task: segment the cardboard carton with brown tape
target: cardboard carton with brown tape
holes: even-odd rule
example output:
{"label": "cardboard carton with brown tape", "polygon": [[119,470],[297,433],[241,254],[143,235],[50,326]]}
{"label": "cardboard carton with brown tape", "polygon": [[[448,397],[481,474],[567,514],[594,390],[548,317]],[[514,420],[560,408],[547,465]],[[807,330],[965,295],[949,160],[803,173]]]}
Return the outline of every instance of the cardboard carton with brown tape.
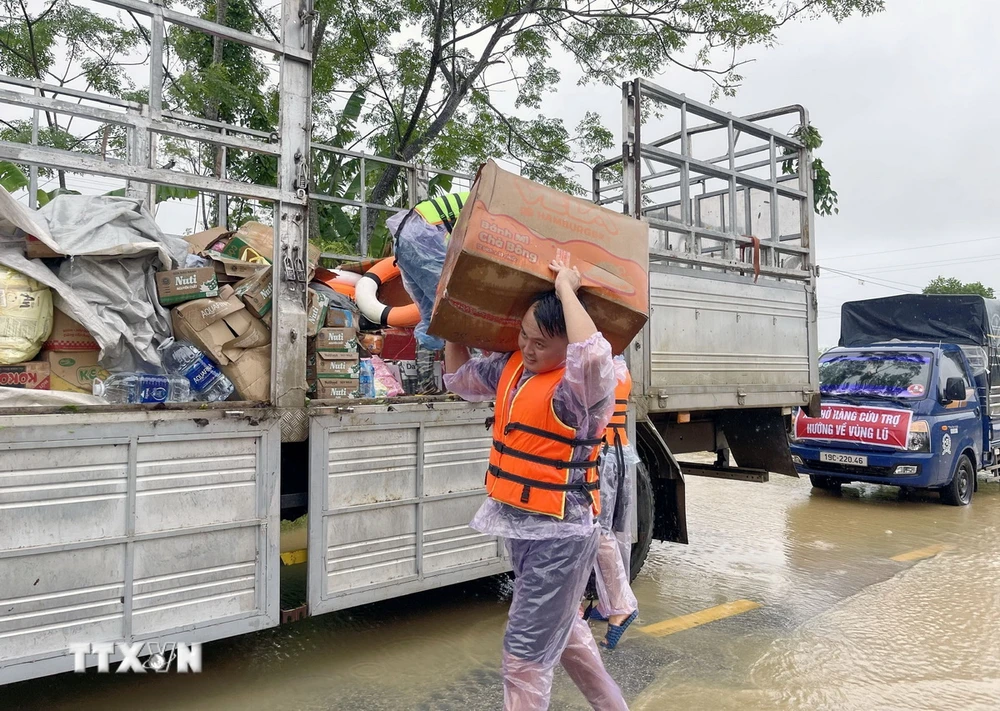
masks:
{"label": "cardboard carton with brown tape", "polygon": [[482,168],[451,237],[428,333],[456,342],[491,351],[516,351],[521,319],[536,294],[553,288],[554,276],[548,266],[556,257],[579,269],[583,279],[579,297],[616,353],[621,353],[646,322],[648,314],[648,224],[502,170],[491,160]]}

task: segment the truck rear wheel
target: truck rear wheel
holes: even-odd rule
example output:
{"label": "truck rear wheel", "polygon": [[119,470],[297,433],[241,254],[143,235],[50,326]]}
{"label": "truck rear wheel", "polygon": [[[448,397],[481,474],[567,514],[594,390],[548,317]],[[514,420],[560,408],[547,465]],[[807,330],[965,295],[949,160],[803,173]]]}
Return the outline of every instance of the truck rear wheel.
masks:
{"label": "truck rear wheel", "polygon": [[636,465],[636,505],[637,527],[637,540],[632,546],[630,558],[630,580],[634,580],[642,568],[648,555],[653,537],[654,513],[654,496],[650,474],[645,464],[641,462]]}
{"label": "truck rear wheel", "polygon": [[966,506],[971,502],[976,482],[976,473],[974,465],[968,457],[964,455],[959,458],[951,483],[941,490],[941,498],[943,503],[954,506]]}

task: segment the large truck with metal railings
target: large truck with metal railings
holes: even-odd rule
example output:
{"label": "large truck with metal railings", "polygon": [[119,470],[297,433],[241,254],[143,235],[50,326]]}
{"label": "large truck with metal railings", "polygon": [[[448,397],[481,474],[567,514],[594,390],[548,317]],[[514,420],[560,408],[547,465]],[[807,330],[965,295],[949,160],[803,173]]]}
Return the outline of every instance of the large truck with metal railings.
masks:
{"label": "large truck with metal railings", "polygon": [[[281,0],[280,39],[240,32],[157,2],[99,0],[138,15],[150,26],[149,93],[142,103],[0,75],[0,102],[4,112],[25,111],[33,128],[29,143],[0,141],[0,158],[30,168],[28,204],[32,207],[41,170],[122,180],[129,196],[153,205],[156,186],[175,186],[224,200],[245,199],[273,206],[273,227],[270,397],[258,402],[0,409],[0,684],[74,669],[73,643],[205,642],[281,624],[279,541],[283,512],[308,511],[307,614],[315,615],[509,571],[503,545],[467,527],[481,500],[491,438],[483,426],[492,406],[447,397],[313,401],[306,397],[306,293],[301,261],[308,243],[310,201],[333,201],[366,214],[395,209],[357,197],[309,193],[310,156],[324,153],[378,165],[390,160],[311,143],[309,45],[311,14],[300,0]],[[594,200],[649,222],[650,321],[626,351],[635,384],[629,426],[640,455],[633,571],[640,569],[653,539],[686,543],[684,473],[761,481],[771,472],[794,475],[784,423],[793,408],[815,406],[818,390],[810,151],[789,132],[809,122],[804,110],[795,106],[742,119],[638,79],[624,85],[624,154],[594,169]],[[179,113],[164,106],[163,37],[166,25],[201,32],[272,55],[280,65],[280,124],[265,132]],[[160,166],[156,147],[169,138],[277,160],[277,181],[262,185]],[[39,145],[39,117],[51,114],[111,127],[125,140],[125,159]],[[425,197],[431,168],[396,162],[404,173],[408,204]],[[716,452],[716,465],[679,464],[675,454]]]}

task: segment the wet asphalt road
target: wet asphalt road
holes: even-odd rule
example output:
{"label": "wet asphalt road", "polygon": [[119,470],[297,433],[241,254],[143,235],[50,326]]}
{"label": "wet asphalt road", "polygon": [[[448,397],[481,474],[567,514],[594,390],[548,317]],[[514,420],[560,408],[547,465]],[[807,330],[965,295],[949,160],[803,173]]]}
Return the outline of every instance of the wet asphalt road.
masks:
{"label": "wet asphalt road", "polygon": [[[641,618],[605,661],[634,709],[936,710],[1000,709],[1000,484],[983,480],[970,508],[939,505],[934,494],[901,498],[895,489],[852,485],[839,496],[811,490],[808,481],[775,476],[767,485],[688,478],[689,546],[656,543],[635,584]],[[258,709],[485,711],[503,707],[498,658],[509,592],[507,579],[492,579],[329,615],[243,637],[204,645],[202,675],[63,675],[0,688],[0,708]],[[567,677],[557,672],[552,709],[588,708]]]}

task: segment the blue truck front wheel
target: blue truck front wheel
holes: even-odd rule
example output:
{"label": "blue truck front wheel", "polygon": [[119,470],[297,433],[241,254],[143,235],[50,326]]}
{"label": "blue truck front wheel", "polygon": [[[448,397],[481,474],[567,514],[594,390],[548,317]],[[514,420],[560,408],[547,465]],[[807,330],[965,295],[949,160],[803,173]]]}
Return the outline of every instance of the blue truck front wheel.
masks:
{"label": "blue truck front wheel", "polygon": [[971,502],[975,486],[976,474],[975,467],[969,458],[963,454],[958,460],[954,474],[950,483],[941,490],[942,503],[954,506],[966,506]]}

